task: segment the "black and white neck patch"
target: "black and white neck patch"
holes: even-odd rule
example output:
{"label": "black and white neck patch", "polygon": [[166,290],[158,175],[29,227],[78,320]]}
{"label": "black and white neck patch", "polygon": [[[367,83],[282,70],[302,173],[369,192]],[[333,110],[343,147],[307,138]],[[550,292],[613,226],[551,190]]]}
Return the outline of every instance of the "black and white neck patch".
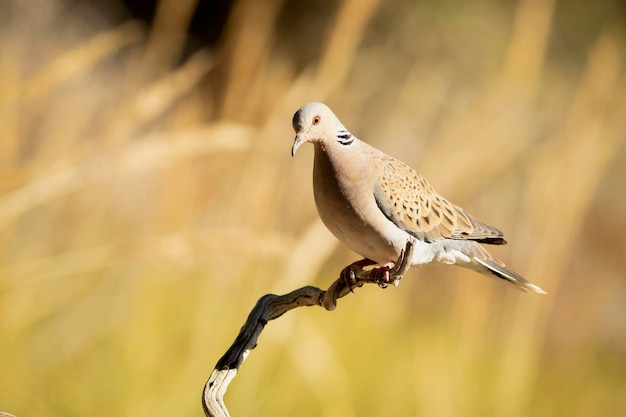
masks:
{"label": "black and white neck patch", "polygon": [[350,132],[344,129],[342,129],[337,132],[336,138],[337,136],[337,141],[342,145],[347,146],[353,143],[354,142],[354,138]]}

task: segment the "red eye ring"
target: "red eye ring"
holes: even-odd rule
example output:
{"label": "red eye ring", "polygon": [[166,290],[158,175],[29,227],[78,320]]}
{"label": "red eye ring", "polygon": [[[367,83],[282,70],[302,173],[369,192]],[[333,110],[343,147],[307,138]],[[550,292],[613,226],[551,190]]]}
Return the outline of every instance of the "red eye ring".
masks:
{"label": "red eye ring", "polygon": [[319,124],[321,121],[321,116],[317,115],[315,116],[314,116],[312,120],[312,123],[315,127],[315,125],[319,125]]}

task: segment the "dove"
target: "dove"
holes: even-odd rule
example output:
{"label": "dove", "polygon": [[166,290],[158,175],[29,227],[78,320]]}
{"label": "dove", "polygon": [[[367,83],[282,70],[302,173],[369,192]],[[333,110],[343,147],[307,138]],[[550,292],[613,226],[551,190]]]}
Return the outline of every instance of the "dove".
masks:
{"label": "dove", "polygon": [[503,280],[521,290],[545,294],[544,290],[528,281],[489,253],[482,244],[502,245],[507,243],[502,231],[479,220],[460,207],[450,202],[442,196],[416,171],[404,163],[363,142],[350,133],[328,106],[322,103],[314,102],[303,106],[294,114],[292,122],[296,135],[291,151],[293,157],[301,145],[309,141],[314,147],[313,180],[314,198],[318,213],[322,221],[332,234],[364,259],[355,263],[342,272],[342,276],[352,267],[378,265],[373,270],[380,278],[379,285],[389,281],[389,272],[410,240],[414,246],[410,265],[441,264],[457,265]]}

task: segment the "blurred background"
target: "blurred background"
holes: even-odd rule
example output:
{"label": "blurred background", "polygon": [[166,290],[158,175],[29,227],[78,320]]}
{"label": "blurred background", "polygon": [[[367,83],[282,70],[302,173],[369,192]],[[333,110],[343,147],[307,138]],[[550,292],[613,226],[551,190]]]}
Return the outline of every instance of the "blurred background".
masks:
{"label": "blurred background", "polygon": [[305,146],[291,159],[291,115],[307,101],[325,101],[355,135],[416,168],[446,197],[505,232],[510,245],[491,249],[506,263],[548,292],[547,296],[520,293],[496,281],[459,268],[424,267],[410,271],[397,289],[367,286],[340,300],[337,310],[299,309],[269,324],[225,397],[232,416],[626,416],[626,75],[626,9],[622,1],[482,0],[433,2],[357,0],[130,1],[1,0],[0,17],[0,409],[18,416],[201,416],[200,392],[216,361],[230,345],[257,299],[268,292],[285,293],[308,283],[325,288],[358,256],[339,244],[317,219],[311,188],[312,146]]}

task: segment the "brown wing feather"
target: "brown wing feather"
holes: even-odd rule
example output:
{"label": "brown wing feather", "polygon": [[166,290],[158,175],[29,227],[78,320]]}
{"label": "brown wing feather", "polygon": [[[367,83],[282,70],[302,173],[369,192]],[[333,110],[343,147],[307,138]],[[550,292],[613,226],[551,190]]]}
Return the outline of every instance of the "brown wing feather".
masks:
{"label": "brown wing feather", "polygon": [[437,193],[429,183],[417,172],[402,162],[389,158],[386,162],[381,175],[376,183],[374,194],[377,204],[386,217],[399,227],[419,239],[431,242],[444,238],[473,240],[483,243],[506,244],[501,231],[478,220],[461,208],[451,203]]}

